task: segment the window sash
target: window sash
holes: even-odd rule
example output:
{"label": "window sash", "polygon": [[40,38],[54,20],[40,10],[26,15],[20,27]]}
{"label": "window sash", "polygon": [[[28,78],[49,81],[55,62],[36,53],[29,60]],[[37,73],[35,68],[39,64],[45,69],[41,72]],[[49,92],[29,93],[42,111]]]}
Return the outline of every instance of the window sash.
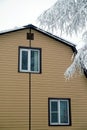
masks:
{"label": "window sash", "polygon": [[28,52],[26,51],[22,51],[22,55],[21,53],[22,57],[22,60],[21,58],[22,62],[21,66],[22,70],[27,70],[28,68]]}
{"label": "window sash", "polygon": [[[52,99],[50,100],[50,123],[51,125],[69,125],[69,100],[65,100],[65,99]],[[57,110],[56,111],[52,111],[52,102],[56,102],[57,103]],[[56,113],[56,116],[55,117],[57,117],[56,119],[58,119],[58,121],[52,122],[53,120],[55,120],[55,119],[52,119],[52,113]],[[66,108],[64,107],[64,110],[63,107],[61,105],[62,102],[64,102],[66,104]],[[63,111],[62,111],[64,113],[63,115],[61,114],[61,107]],[[67,119],[67,121],[64,120],[64,115],[66,120]],[[65,110],[65,109],[67,109]],[[65,111],[65,113],[64,112]],[[66,111],[67,111],[67,112]],[[64,114],[65,114],[65,115]]]}
{"label": "window sash", "polygon": [[35,72],[39,72],[40,66],[40,54],[39,50],[30,50],[30,60],[31,58],[30,62],[31,60],[30,65],[30,71],[33,72],[34,71]]}
{"label": "window sash", "polygon": [[[23,72],[27,72],[29,68],[29,67],[27,69],[23,69],[22,66],[23,65],[22,60],[22,55],[23,51],[28,53],[28,50],[29,49],[20,49],[20,71]],[[27,64],[28,64],[27,66],[29,66],[29,65],[29,61]],[[28,55],[29,55],[30,54],[28,54]],[[28,58],[28,60],[29,60],[29,59]]]}
{"label": "window sash", "polygon": [[[20,64],[19,68],[20,66],[20,71],[23,72],[30,72],[39,73],[40,71],[40,50],[38,49],[26,49],[20,48]],[[23,53],[26,52],[28,53],[27,59],[28,58],[26,61],[27,61],[27,67],[28,65],[27,69],[25,68],[24,70],[23,67],[23,60],[24,62],[23,57]],[[25,57],[25,59],[26,59],[26,58]],[[26,65],[25,64],[25,66],[26,66]]]}
{"label": "window sash", "polygon": [[[60,123],[63,124],[61,123],[65,124],[63,123],[68,124],[69,122],[69,104],[68,100],[63,100],[61,101],[60,99]],[[62,103],[62,104],[61,105],[61,103]],[[63,106],[62,107],[62,105],[63,105]]]}
{"label": "window sash", "polygon": [[[54,123],[52,122],[53,118],[52,120],[52,114],[56,114],[57,120],[59,120],[58,113],[58,103],[57,102],[59,101],[55,100],[51,100],[50,103],[50,121],[52,124],[56,124],[59,122],[57,121],[55,121]],[[52,110],[52,101],[54,104],[55,102],[57,106],[56,110]]]}

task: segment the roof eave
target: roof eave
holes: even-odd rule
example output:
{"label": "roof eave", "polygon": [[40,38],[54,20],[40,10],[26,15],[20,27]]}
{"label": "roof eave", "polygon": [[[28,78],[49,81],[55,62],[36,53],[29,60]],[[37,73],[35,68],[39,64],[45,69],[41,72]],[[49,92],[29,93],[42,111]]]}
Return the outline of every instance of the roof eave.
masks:
{"label": "roof eave", "polygon": [[72,47],[73,51],[76,52],[77,52],[76,47],[76,45],[64,39],[52,34],[53,33],[50,33],[39,28],[31,24],[24,26],[25,28],[30,29],[30,28],[42,33],[45,35],[46,35],[52,38],[65,44],[71,47]]}
{"label": "roof eave", "polygon": [[75,46],[74,44],[67,41],[66,40],[52,34],[37,27],[31,24],[24,26],[23,27],[11,30],[8,30],[4,32],[1,32],[0,35],[4,35],[5,34],[14,32],[26,29],[33,29],[45,35],[49,36],[49,37],[54,39],[55,40],[62,42],[62,43],[67,45],[71,47],[73,51],[73,52],[77,52],[76,48],[76,44]]}

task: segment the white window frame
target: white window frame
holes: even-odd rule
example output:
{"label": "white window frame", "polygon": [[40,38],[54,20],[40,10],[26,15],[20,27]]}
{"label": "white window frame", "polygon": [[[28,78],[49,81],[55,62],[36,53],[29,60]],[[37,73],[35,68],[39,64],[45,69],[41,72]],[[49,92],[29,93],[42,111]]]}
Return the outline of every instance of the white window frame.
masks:
{"label": "white window frame", "polygon": [[[69,99],[50,99],[49,102],[49,106],[50,104],[49,109],[50,107],[49,112],[50,110],[49,115],[49,121],[50,125],[54,126],[59,125],[63,126],[61,125],[66,126],[70,125],[70,112],[69,108],[70,110],[69,106],[70,107],[69,103]],[[60,120],[60,101],[66,101],[67,103],[67,108],[68,110],[67,109],[68,113],[68,123],[61,123]],[[56,123],[51,122],[52,119],[51,114],[52,114],[51,109],[51,102],[57,102],[58,106],[58,111],[57,109],[58,115],[58,122]]]}
{"label": "white window frame", "polygon": [[[19,71],[22,72],[27,72],[36,73],[40,73],[40,49],[36,48],[20,48],[19,52],[20,50],[19,60],[20,58],[19,63],[20,61],[19,66]],[[31,71],[31,51],[37,51],[38,53],[38,71]],[[28,53],[28,69],[27,70],[23,70],[22,67],[22,51],[27,51]]]}

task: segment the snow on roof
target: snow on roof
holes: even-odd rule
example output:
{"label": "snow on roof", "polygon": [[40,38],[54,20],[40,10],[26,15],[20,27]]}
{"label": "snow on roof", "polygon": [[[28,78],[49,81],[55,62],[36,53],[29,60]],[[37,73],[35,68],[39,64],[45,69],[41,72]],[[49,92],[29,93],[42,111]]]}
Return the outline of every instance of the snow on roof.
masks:
{"label": "snow on roof", "polygon": [[12,33],[13,32],[22,30],[31,28],[32,29],[33,29],[41,33],[43,33],[43,34],[48,36],[56,40],[66,44],[67,45],[71,47],[72,47],[73,51],[77,52],[76,51],[76,45],[62,38],[52,34],[53,33],[50,33],[35,26],[31,24],[21,27],[17,27],[12,29],[6,30],[4,30],[0,32],[0,35],[3,35],[8,33]]}
{"label": "snow on roof", "polygon": [[0,31],[0,35],[5,34],[11,32],[12,32],[23,29],[25,27],[14,27],[14,28],[3,30]]}

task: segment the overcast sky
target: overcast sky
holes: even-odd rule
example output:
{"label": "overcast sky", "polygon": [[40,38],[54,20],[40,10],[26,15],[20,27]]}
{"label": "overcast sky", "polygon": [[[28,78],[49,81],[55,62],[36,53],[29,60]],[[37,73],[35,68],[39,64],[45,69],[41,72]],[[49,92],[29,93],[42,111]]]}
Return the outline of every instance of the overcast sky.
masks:
{"label": "overcast sky", "polygon": [[47,9],[54,4],[57,0],[0,0],[0,30],[3,30],[12,28],[18,26],[20,27],[21,26],[29,24],[36,24],[36,20],[39,15],[45,10]]}
{"label": "overcast sky", "polygon": [[[0,0],[0,31],[4,30],[11,29],[18,27],[21,27],[25,25],[32,24],[36,25],[37,26],[36,20],[39,15],[44,11],[53,5],[57,0]],[[80,37],[78,39],[76,35],[76,39],[74,36],[74,38],[69,38],[65,36],[64,38],[67,40],[72,41],[73,41],[72,39],[74,39],[74,42],[75,43],[80,43],[81,40]]]}

